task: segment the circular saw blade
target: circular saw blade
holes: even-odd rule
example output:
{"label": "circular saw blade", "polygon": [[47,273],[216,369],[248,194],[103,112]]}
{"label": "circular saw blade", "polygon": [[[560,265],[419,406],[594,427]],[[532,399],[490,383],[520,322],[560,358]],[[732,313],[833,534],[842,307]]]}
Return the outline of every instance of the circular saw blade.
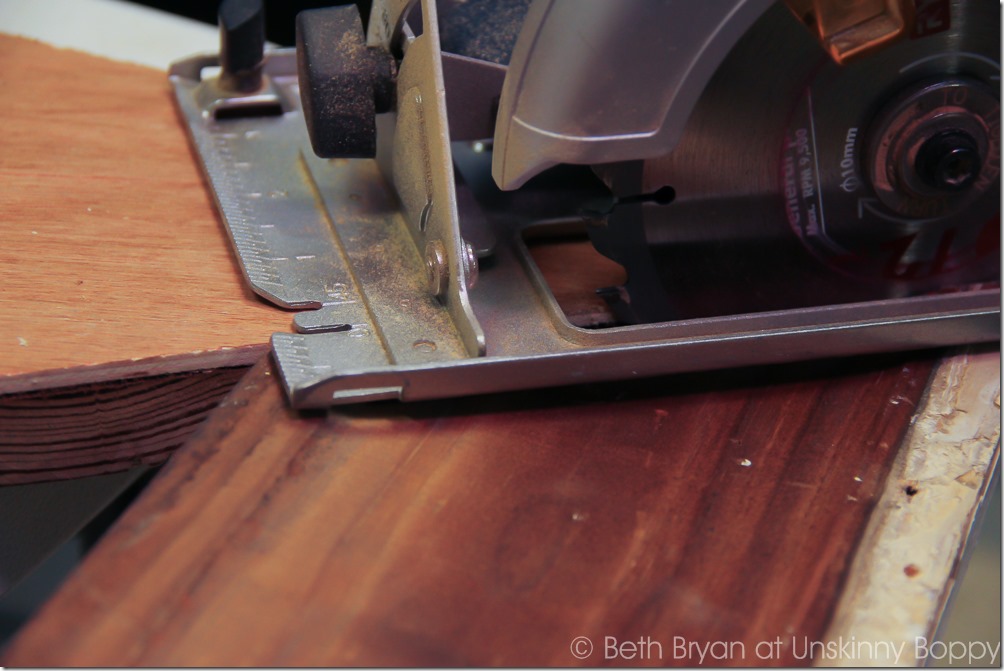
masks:
{"label": "circular saw blade", "polygon": [[[766,13],[736,45],[701,97],[677,147],[667,155],[642,162],[595,168],[619,197],[653,193],[672,186],[676,199],[668,205],[636,198],[615,209],[607,225],[590,232],[596,247],[628,269],[627,300],[618,311],[624,322],[649,322],[892,298],[999,280],[1000,123],[999,92],[1000,7],[995,3],[974,0],[945,3],[941,26],[920,12],[910,37],[842,67],[830,60],[807,30],[780,4]],[[980,131],[982,169],[976,185],[967,184],[963,194],[893,185],[909,195],[895,199],[877,188],[886,167],[875,156],[923,112],[945,124],[941,108],[921,110],[917,98],[932,103],[936,95],[957,96],[963,88],[969,98],[960,105]],[[901,151],[916,163],[916,148]]]}

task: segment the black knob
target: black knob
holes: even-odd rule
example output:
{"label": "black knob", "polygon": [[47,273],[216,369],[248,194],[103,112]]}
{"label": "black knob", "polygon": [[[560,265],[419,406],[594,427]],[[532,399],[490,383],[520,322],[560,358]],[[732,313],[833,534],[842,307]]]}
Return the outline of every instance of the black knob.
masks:
{"label": "black knob", "polygon": [[249,92],[257,90],[261,85],[261,73],[264,50],[264,9],[262,0],[224,0],[220,6],[218,14],[221,38],[221,85],[230,90]]}
{"label": "black knob", "polygon": [[918,151],[915,162],[915,171],[929,187],[945,191],[960,191],[970,186],[979,176],[982,162],[976,142],[969,134],[958,130],[948,130],[937,134],[925,141]]}
{"label": "black knob", "polygon": [[366,158],[376,156],[376,113],[390,110],[393,106],[395,61],[384,49],[366,47],[358,8],[353,5],[300,12],[296,20],[296,38],[298,74],[303,111],[313,149],[317,155],[326,158]]}

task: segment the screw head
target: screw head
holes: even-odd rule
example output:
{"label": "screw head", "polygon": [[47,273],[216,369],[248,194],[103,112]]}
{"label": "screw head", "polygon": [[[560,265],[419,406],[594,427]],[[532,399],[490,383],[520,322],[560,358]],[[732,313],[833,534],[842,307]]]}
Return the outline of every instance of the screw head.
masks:
{"label": "screw head", "polygon": [[463,241],[463,261],[466,278],[466,285],[467,289],[471,289],[476,285],[479,274],[478,258],[475,250],[471,242]]}
{"label": "screw head", "polygon": [[435,240],[426,244],[425,257],[426,269],[430,292],[439,299],[445,295],[449,277],[448,259],[445,247],[441,241]]}

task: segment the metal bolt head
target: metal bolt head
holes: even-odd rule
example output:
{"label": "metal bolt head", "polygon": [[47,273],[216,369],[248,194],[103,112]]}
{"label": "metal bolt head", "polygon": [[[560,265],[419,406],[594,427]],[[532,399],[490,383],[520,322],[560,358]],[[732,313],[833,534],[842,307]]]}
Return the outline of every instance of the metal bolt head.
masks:
{"label": "metal bolt head", "polygon": [[[443,298],[446,294],[449,278],[449,262],[445,246],[440,240],[434,240],[427,244],[425,252],[425,262],[430,292],[438,298]],[[469,289],[473,288],[478,278],[478,261],[475,249],[471,243],[462,240],[462,252],[461,261],[466,279],[465,286]]]}
{"label": "metal bolt head", "polygon": [[471,242],[463,241],[463,260],[466,279],[466,285],[467,289],[472,289],[475,285],[477,281],[479,272],[478,260],[476,252]]}
{"label": "metal bolt head", "polygon": [[445,295],[448,283],[449,275],[448,259],[445,247],[441,241],[433,240],[426,245],[425,256],[426,269],[430,291],[436,298],[441,298]]}

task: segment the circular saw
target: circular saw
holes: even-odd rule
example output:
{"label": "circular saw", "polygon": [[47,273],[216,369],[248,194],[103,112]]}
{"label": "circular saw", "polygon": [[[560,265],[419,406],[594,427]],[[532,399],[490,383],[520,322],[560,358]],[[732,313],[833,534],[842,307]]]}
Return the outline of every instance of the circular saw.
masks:
{"label": "circular saw", "polygon": [[[1000,340],[1000,5],[982,0],[517,0],[374,0],[365,21],[354,5],[300,13],[296,49],[262,50],[260,1],[227,0],[221,9],[222,53],[180,61],[170,71],[177,99],[249,285],[265,299],[294,312],[291,332],[274,334],[272,347],[293,405],[306,407],[384,399],[415,400],[716,368]],[[621,266],[627,279],[599,289],[611,317],[600,324],[570,321],[547,281],[557,267],[581,279],[602,256],[552,255],[544,268],[529,248],[539,239],[582,240]]]}

